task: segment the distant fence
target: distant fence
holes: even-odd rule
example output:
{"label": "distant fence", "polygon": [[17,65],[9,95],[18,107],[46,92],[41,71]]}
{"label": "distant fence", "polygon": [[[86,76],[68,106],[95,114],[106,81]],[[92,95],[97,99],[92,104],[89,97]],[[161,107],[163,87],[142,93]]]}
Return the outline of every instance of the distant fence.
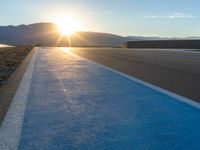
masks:
{"label": "distant fence", "polygon": [[126,42],[124,45],[124,47],[129,48],[171,48],[182,49],[186,48],[191,49],[200,49],[200,40],[160,40],[156,41],[134,41]]}

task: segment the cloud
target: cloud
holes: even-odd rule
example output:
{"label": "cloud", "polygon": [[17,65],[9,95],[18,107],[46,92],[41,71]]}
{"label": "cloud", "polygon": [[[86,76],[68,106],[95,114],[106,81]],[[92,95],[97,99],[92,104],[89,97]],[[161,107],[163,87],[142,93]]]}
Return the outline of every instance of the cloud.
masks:
{"label": "cloud", "polygon": [[187,19],[196,18],[197,16],[190,14],[188,14],[180,12],[176,12],[174,13],[170,13],[166,15],[147,15],[143,16],[146,18],[153,19]]}
{"label": "cloud", "polygon": [[99,12],[89,11],[85,13],[87,14],[85,15],[95,16],[108,15],[113,15],[117,13],[113,11],[101,11]]}
{"label": "cloud", "polygon": [[87,15],[94,15],[96,13],[92,11],[89,11],[84,13]]}
{"label": "cloud", "polygon": [[106,11],[102,13],[109,15],[113,15],[117,13],[113,11]]}

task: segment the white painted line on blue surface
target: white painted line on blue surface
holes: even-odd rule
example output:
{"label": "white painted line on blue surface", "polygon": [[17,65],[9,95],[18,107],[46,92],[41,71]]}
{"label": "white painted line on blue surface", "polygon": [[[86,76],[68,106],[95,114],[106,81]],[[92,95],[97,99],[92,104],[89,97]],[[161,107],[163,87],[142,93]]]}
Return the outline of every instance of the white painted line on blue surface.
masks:
{"label": "white painted line on blue surface", "polygon": [[133,81],[148,87],[159,92],[160,92],[173,98],[187,104],[199,109],[200,109],[200,103],[196,102],[193,100],[179,95],[164,89],[154,85],[146,82],[142,80],[136,78],[128,75],[124,73],[118,71],[111,68],[98,63],[93,61],[86,58],[84,58],[74,53],[70,52],[68,52],[72,55],[77,56],[75,57],[85,59],[102,67],[113,72],[125,77],[126,78],[131,79],[129,80],[133,80]]}
{"label": "white painted line on blue surface", "polygon": [[21,81],[17,91],[15,95],[8,111],[3,122],[1,127],[0,128],[0,150],[15,150],[18,148],[18,144],[20,139],[23,121],[25,109],[31,83],[32,76],[35,63],[36,55],[36,54],[38,50],[36,47],[36,50],[34,54]]}

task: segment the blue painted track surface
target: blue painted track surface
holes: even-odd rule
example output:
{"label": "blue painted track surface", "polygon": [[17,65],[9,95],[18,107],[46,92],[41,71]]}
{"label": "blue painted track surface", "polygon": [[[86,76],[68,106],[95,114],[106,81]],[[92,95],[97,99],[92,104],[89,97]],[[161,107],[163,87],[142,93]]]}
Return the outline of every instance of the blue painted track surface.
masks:
{"label": "blue painted track surface", "polygon": [[114,150],[123,150],[127,149],[138,150],[200,150],[200,110],[169,96],[158,92],[150,88],[124,77],[87,60],[75,56],[61,49],[52,48],[50,49],[41,49],[38,51],[29,95],[24,119],[22,132],[19,147],[20,150],[68,150],[72,149],[89,150],[103,149]]}

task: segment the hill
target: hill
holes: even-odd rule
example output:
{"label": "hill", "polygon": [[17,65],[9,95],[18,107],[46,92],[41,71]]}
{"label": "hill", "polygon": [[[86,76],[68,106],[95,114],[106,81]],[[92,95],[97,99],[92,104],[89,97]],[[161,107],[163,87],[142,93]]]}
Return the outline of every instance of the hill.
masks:
{"label": "hill", "polygon": [[122,45],[122,43],[132,40],[131,41],[139,40],[139,39],[132,37],[124,37],[112,34],[107,33],[89,32],[78,32],[70,37],[70,41],[67,37],[60,37],[62,36],[57,30],[57,28],[55,24],[51,23],[37,23],[35,24],[26,25],[12,26],[0,26],[0,43],[8,44],[13,45],[29,45],[36,44],[40,43],[45,46],[108,46],[117,47]]}
{"label": "hill", "polygon": [[34,24],[27,25],[11,26],[13,25],[5,26],[0,26],[0,43],[4,44],[13,45],[31,45],[40,43],[44,46],[94,46],[101,47],[105,46],[112,47],[119,47],[123,45],[123,43],[125,43],[129,41],[142,41],[173,40],[186,40],[199,39],[199,37],[195,37],[177,38],[171,38],[153,37],[131,36],[127,36],[125,37],[113,34],[108,33],[92,32],[78,32],[68,38],[66,36],[62,36],[58,31],[56,24],[52,23],[36,23]]}

